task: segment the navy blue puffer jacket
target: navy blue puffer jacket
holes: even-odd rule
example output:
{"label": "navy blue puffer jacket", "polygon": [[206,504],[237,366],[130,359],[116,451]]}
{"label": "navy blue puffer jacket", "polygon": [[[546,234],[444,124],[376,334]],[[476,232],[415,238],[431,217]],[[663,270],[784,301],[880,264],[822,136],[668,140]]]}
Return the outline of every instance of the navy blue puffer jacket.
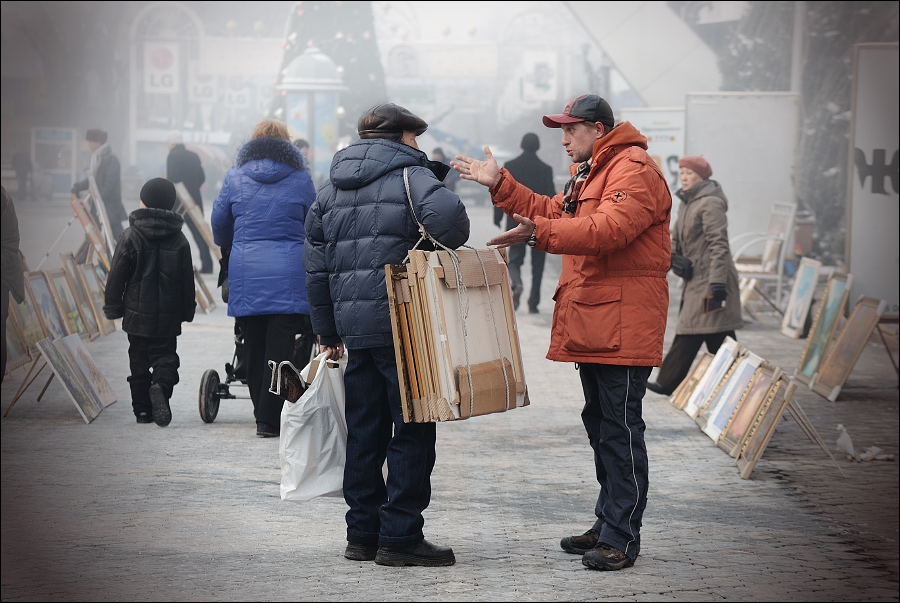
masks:
{"label": "navy blue puffer jacket", "polygon": [[361,139],[335,154],[330,171],[330,181],[320,187],[306,223],[307,240],[303,254],[303,263],[307,273],[307,291],[313,328],[323,345],[333,345],[341,341],[350,350],[393,345],[384,266],[401,263],[420,237],[416,220],[411,214],[403,179],[403,168],[407,166],[414,211],[428,233],[443,245],[455,249],[469,240],[470,224],[464,205],[456,194],[445,187],[428,168],[426,154],[412,147],[385,139]]}
{"label": "navy blue puffer jacket", "polygon": [[219,195],[214,202],[210,220],[216,244],[224,248],[231,247],[228,268],[229,289],[228,315],[237,317],[273,314],[309,314],[302,258],[307,213],[315,197],[314,185],[300,153],[290,142],[272,138],[258,138],[248,142],[238,152],[234,167],[227,172]]}

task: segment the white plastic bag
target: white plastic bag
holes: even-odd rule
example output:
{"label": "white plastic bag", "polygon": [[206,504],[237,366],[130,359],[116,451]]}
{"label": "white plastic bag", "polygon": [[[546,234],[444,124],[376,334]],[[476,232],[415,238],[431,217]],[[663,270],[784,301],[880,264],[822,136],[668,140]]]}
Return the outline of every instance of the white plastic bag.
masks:
{"label": "white plastic bag", "polygon": [[[318,496],[341,496],[344,468],[346,457],[347,428],[344,410],[345,406],[343,374],[346,363],[346,355],[336,364],[325,361],[326,353],[320,353],[310,364],[318,363],[318,368],[307,390],[295,403],[285,401],[281,416],[281,425],[279,449],[282,473],[280,492],[282,500],[305,501]],[[300,374],[306,378],[310,368],[309,364]]]}

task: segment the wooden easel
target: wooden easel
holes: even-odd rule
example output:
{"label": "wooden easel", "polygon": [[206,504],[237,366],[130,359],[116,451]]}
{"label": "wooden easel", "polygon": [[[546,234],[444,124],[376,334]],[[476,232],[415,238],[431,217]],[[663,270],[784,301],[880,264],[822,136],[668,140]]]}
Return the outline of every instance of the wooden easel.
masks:
{"label": "wooden easel", "polygon": [[821,438],[796,400],[792,398],[789,402],[787,408],[791,415],[807,436],[812,442],[820,446],[825,453],[832,459],[842,476],[846,477],[840,466],[834,458],[827,446]]}
{"label": "wooden easel", "polygon": [[[895,324],[900,325],[900,315],[894,314],[889,315],[882,315],[876,325],[876,329],[887,353],[890,359],[896,374],[900,377],[900,369],[888,344],[881,327],[882,324]],[[898,380],[898,388],[900,388],[900,379]]]}
{"label": "wooden easel", "polygon": [[[42,370],[47,366],[47,362],[40,353],[39,353],[32,363],[22,382],[16,393],[13,397],[3,416],[6,417],[15,403],[24,393],[32,383],[36,380]],[[54,374],[51,372],[50,376],[38,395],[37,399],[38,403],[42,398],[53,378]],[[40,361],[44,362],[29,382],[30,375]]]}

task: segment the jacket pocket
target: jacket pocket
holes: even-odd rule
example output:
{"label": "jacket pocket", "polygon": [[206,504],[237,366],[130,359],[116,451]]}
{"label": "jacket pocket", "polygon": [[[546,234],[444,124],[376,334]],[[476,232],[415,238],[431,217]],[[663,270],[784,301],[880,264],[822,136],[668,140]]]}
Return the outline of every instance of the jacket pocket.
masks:
{"label": "jacket pocket", "polygon": [[568,337],[564,346],[566,350],[573,352],[607,352],[619,350],[621,345],[621,286],[597,286],[576,291],[570,298],[566,318]]}

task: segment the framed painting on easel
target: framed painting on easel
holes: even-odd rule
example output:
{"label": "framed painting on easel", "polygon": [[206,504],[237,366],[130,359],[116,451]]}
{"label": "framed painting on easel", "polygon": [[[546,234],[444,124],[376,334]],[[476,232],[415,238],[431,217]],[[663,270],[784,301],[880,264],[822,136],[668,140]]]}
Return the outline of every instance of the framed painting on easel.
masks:
{"label": "framed painting on easel", "polygon": [[59,352],[49,337],[38,342],[38,348],[46,361],[76,407],[86,423],[92,422],[100,413],[103,409],[102,405],[92,394],[90,388],[77,368],[73,365]]}
{"label": "framed painting on easel", "polygon": [[708,368],[699,380],[684,406],[683,410],[692,418],[696,419],[698,413],[708,404],[709,400],[717,390],[718,386],[730,369],[741,349],[737,341],[730,337],[726,337],[714,356]]}
{"label": "framed painting on easel", "polygon": [[706,371],[715,355],[708,352],[704,352],[699,356],[691,370],[685,378],[673,392],[669,400],[677,408],[682,411],[688,398],[699,380]]}
{"label": "framed painting on easel", "polygon": [[[82,201],[73,195],[71,203],[74,210],[85,231],[87,239],[90,243],[90,249],[99,256],[98,257],[105,267],[109,268],[110,264],[110,258],[108,254],[108,250],[102,234],[88,211],[85,207]],[[89,256],[86,252],[84,259],[86,263],[89,259]]]}
{"label": "framed painting on easel", "polygon": [[85,290],[78,277],[77,270],[77,263],[74,255],[70,252],[60,254],[67,280],[74,295],[78,306],[80,310],[86,326],[89,339],[93,339],[100,335],[99,323],[93,305],[88,298]]}
{"label": "framed painting on easel", "polygon": [[796,339],[800,338],[803,333],[818,280],[819,271],[822,265],[820,261],[803,256],[796,272],[794,283],[781,326],[781,331],[784,335]]}
{"label": "framed painting on easel", "polygon": [[208,313],[215,309],[216,305],[215,301],[201,274],[195,265],[194,270],[195,287],[197,296],[197,300],[206,313]]}
{"label": "framed painting on easel", "polygon": [[15,303],[11,302],[10,305],[14,311],[10,313],[16,315],[16,319],[20,327],[26,342],[28,351],[33,354],[39,354],[37,342],[47,337],[48,335],[34,305],[30,295],[26,295],[22,303]]}
{"label": "framed painting on easel", "polygon": [[843,315],[852,282],[852,275],[835,274],[829,279],[824,292],[822,301],[817,311],[794,377],[802,383],[809,385],[828,349],[834,337],[839,318]]}
{"label": "framed painting on easel", "polygon": [[45,271],[54,298],[66,322],[68,334],[82,334],[88,337],[87,325],[76,300],[64,268]]}
{"label": "framed painting on easel", "polygon": [[95,314],[98,319],[98,323],[101,334],[108,335],[116,330],[115,323],[111,320],[107,318],[103,312],[104,298],[103,288],[95,271],[92,265],[86,265],[80,264],[75,267],[83,288],[91,301]]}
{"label": "framed painting on easel", "polygon": [[52,339],[62,337],[68,334],[67,325],[52,294],[49,282],[46,275],[43,271],[33,271],[25,274],[25,285],[33,305],[44,328],[44,332]]}
{"label": "framed painting on easel", "polygon": [[217,261],[221,259],[221,249],[215,244],[213,233],[211,227],[205,218],[200,208],[195,202],[183,182],[175,183],[176,192],[180,204],[176,206],[176,210],[194,223],[211,252]]}
{"label": "framed painting on easel", "polygon": [[93,176],[89,174],[88,178],[89,188],[89,195],[85,200],[90,199],[94,209],[94,214],[98,217],[100,229],[107,247],[108,257],[112,257],[117,243],[113,236],[110,220],[96,182]]}
{"label": "framed painting on easel", "polygon": [[10,374],[18,368],[27,364],[33,360],[29,351],[29,347],[22,330],[19,324],[16,312],[10,312],[8,316],[8,322],[6,332],[7,358],[6,365],[6,374]]}
{"label": "framed painting on easel", "polygon": [[726,452],[732,457],[736,457],[745,442],[751,428],[764,404],[769,404],[778,387],[773,387],[781,377],[782,371],[779,367],[761,366],[754,376],[751,382],[739,404],[738,408],[726,426],[725,430],[716,443],[718,447]]}
{"label": "framed painting on easel", "polygon": [[854,366],[888,304],[883,300],[863,296],[859,300],[846,324],[834,344],[830,347],[826,357],[810,381],[809,388],[834,403]]}
{"label": "framed painting on easel", "polygon": [[101,403],[104,408],[115,402],[117,398],[108,381],[96,365],[84,342],[80,337],[71,335],[52,342],[60,354],[66,358],[70,364],[79,370],[83,378],[81,382],[90,388],[90,392],[93,398]]}
{"label": "framed painting on easel", "polygon": [[765,361],[759,356],[751,352],[747,352],[736,362],[734,370],[728,380],[707,410],[701,415],[706,419],[705,424],[700,427],[713,441],[717,442],[725,427],[732,417],[757,371]]}

